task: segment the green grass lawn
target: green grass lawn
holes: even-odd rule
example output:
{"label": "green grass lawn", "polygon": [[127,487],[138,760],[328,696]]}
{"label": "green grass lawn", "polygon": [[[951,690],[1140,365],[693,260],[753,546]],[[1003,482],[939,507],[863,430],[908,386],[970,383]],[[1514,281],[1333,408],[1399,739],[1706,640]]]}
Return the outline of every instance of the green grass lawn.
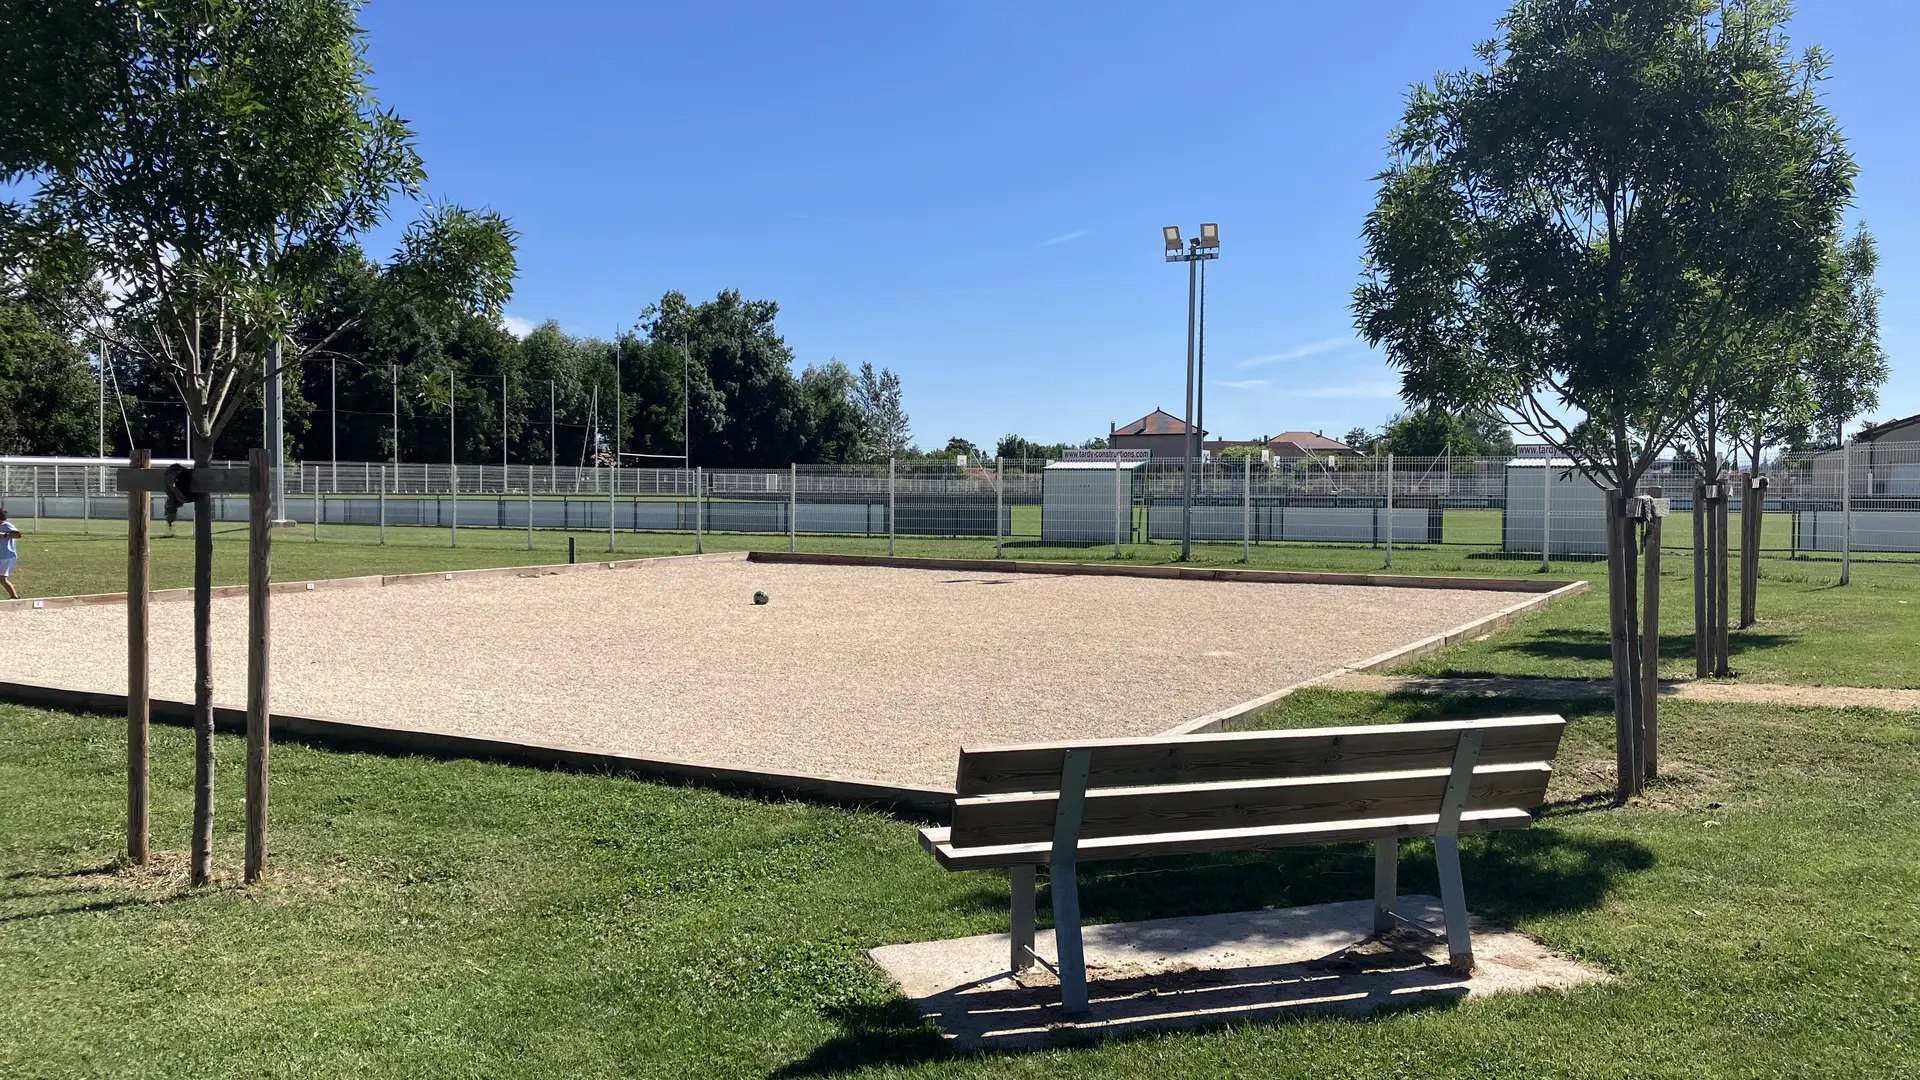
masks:
{"label": "green grass lawn", "polygon": [[[477,763],[333,752],[285,742],[274,750],[273,874],[264,886],[186,891],[172,878],[113,875],[124,798],[122,721],[0,706],[0,1076],[71,1077],[1037,1077],[1563,1078],[1904,1077],[1920,1068],[1920,956],[1906,930],[1920,913],[1920,729],[1913,718],[1876,712],[1712,707],[1673,702],[1665,710],[1670,772],[1642,806],[1605,808],[1609,717],[1574,714],[1552,800],[1534,830],[1464,842],[1471,905],[1618,976],[1610,985],[1407,1012],[1364,1022],[1310,1019],[1005,1057],[947,1057],[862,956],[873,945],[1005,930],[1007,882],[999,873],[946,874],[916,847],[911,824],[872,814],[741,798],[618,778]],[[1094,922],[1360,898],[1370,891],[1370,849],[1352,845],[1280,853],[1087,866],[1081,900]],[[1488,713],[1490,706],[1313,691],[1294,696],[1266,722],[1285,726]],[[156,850],[184,848],[191,772],[188,733],[155,729]],[[222,737],[217,865],[229,876],[238,868],[241,743]],[[1434,888],[1428,848],[1410,844],[1402,874],[1409,892]]]}
{"label": "green grass lawn", "polygon": [[[1838,586],[1839,563],[1830,558],[1762,559],[1759,623],[1731,633],[1730,648],[1737,675],[1750,681],[1894,687],[1920,686],[1920,671],[1908,659],[1920,644],[1920,562],[1855,560],[1851,585]],[[531,552],[524,531],[462,528],[454,548],[447,530],[393,527],[383,547],[374,527],[325,526],[316,542],[310,528],[279,530],[274,547],[274,577],[285,580],[563,562],[571,534],[581,561],[607,557],[607,533],[536,531]],[[1591,590],[1490,638],[1449,648],[1411,669],[1417,673],[1598,678],[1608,675],[1604,562],[1556,561],[1551,577],[1593,581]],[[49,520],[22,538],[17,583],[28,596],[120,591],[125,581],[124,526],[96,521],[84,535],[76,522]],[[1682,678],[1692,674],[1691,560],[1686,551],[1669,547],[1664,560],[1662,627],[1663,675]],[[1468,546],[1402,547],[1395,552],[1394,572],[1541,578],[1536,560],[1497,558]],[[1361,547],[1267,544],[1252,548],[1252,567],[1369,572],[1383,569],[1384,551]],[[173,535],[157,525],[153,561],[155,587],[182,587],[191,581],[191,539],[184,525]],[[894,548],[901,555],[983,558],[993,555],[992,540],[900,537]],[[614,538],[618,557],[692,553],[695,538],[683,533],[621,533]],[[1005,555],[1019,559],[1112,560],[1111,545],[1063,547],[1019,537],[1007,541]],[[227,584],[244,581],[245,530],[228,524],[216,539],[216,581]],[[888,551],[886,537],[801,536],[800,550],[882,554]],[[786,548],[784,535],[721,533],[704,537],[706,551]],[[1175,543],[1123,545],[1120,561],[1167,564],[1179,555]],[[1195,565],[1241,566],[1239,544],[1197,544]]]}

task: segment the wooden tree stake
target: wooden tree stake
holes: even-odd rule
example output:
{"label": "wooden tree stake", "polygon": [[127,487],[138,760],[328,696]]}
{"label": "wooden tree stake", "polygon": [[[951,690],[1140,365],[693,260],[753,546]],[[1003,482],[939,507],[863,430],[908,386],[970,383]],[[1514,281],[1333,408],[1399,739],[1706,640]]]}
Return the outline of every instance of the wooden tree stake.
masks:
{"label": "wooden tree stake", "polygon": [[[132,863],[143,867],[150,862],[149,727],[150,718],[149,637],[151,514],[151,493],[141,490],[127,491],[128,549],[127,598],[128,661],[127,700],[128,735],[127,854]],[[151,451],[134,448],[129,459],[132,469],[143,469],[151,466]]]}
{"label": "wooden tree stake", "polygon": [[266,450],[257,448],[249,451],[249,527],[248,572],[249,641],[247,678],[245,858],[244,879],[249,884],[258,881],[265,869],[266,855],[270,735],[269,730],[271,523],[270,469]]}

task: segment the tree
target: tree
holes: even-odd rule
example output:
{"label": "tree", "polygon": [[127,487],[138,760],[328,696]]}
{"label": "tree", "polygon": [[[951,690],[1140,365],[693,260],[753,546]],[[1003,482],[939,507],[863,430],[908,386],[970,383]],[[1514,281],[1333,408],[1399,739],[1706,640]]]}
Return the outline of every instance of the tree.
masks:
{"label": "tree", "polygon": [[1608,500],[1609,602],[1621,798],[1638,791],[1644,760],[1630,497],[1637,482],[1703,402],[1730,334],[1803,303],[1818,284],[1822,259],[1851,194],[1854,166],[1815,90],[1826,61],[1817,51],[1794,57],[1783,34],[1784,6],[1759,0],[1522,0],[1499,22],[1497,38],[1478,48],[1479,66],[1413,89],[1365,229],[1367,265],[1353,304],[1360,332],[1400,370],[1406,400],[1494,412],[1514,427],[1553,445],[1611,493]]}
{"label": "tree", "polygon": [[1513,449],[1511,435],[1497,419],[1466,414],[1436,405],[1404,412],[1391,419],[1379,437],[1370,441],[1368,453],[1392,453],[1403,457],[1476,456],[1510,456]]}
{"label": "tree", "polygon": [[[63,39],[73,53],[25,81],[7,79],[0,103],[0,130],[28,118],[28,136],[6,144],[0,167],[31,199],[8,212],[9,230],[36,243],[40,258],[71,260],[66,273],[114,281],[118,292],[74,317],[104,326],[116,345],[163,373],[185,403],[196,466],[207,466],[229,421],[265,379],[301,314],[317,306],[352,250],[353,238],[381,223],[394,196],[415,194],[425,174],[405,122],[373,100],[355,0],[290,0],[266,5],[235,0],[158,0],[96,5],[84,17],[37,0],[0,0],[0,23],[25,40]],[[512,232],[498,215],[434,206],[408,230],[388,271],[415,303],[438,311],[489,310],[496,313],[512,288]],[[209,881],[213,804],[211,629],[212,503],[204,494],[195,499],[195,791],[190,880]]]}
{"label": "tree", "polygon": [[69,338],[48,325],[30,304],[0,302],[0,454],[61,455],[94,455],[97,436],[98,387],[84,352]]}
{"label": "tree", "polygon": [[1374,451],[1377,443],[1382,434],[1363,427],[1355,427],[1348,432],[1341,441],[1362,455],[1371,455]]}
{"label": "tree", "polygon": [[894,457],[906,452],[910,440],[910,422],[903,406],[901,378],[890,369],[875,370],[871,362],[864,362],[859,370],[854,398],[866,432],[870,452],[875,456]]}
{"label": "tree", "polygon": [[837,464],[859,461],[867,456],[867,432],[856,399],[857,382],[853,372],[842,362],[834,359],[822,366],[809,366],[801,373],[800,384],[807,422],[803,460],[808,463]]}

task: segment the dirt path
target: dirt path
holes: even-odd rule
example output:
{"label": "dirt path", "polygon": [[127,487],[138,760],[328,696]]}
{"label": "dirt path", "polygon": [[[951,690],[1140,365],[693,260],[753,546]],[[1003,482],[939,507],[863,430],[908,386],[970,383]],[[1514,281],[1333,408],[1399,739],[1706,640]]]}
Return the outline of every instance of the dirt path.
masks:
{"label": "dirt path", "polygon": [[[1903,711],[1920,711],[1920,690],[1854,687],[1684,681],[1661,684],[1662,698],[1725,703],[1762,703],[1809,707],[1839,707],[1858,706]],[[1459,678],[1348,674],[1324,683],[1329,689],[1381,693],[1415,692],[1496,697],[1518,697],[1540,700],[1604,700],[1610,697],[1612,687],[1606,680],[1571,680],[1536,678]]]}

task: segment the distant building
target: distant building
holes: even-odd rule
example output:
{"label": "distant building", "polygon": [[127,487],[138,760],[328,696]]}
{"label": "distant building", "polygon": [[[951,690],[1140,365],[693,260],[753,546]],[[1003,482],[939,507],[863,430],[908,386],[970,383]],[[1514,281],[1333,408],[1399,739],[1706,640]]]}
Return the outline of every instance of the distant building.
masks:
{"label": "distant building", "polygon": [[1356,457],[1361,456],[1359,451],[1349,445],[1315,432],[1289,431],[1268,439],[1263,444],[1275,460],[1315,460],[1333,457]]}
{"label": "distant building", "polygon": [[1189,440],[1192,429],[1186,422],[1156,407],[1153,412],[1126,425],[1110,425],[1109,446],[1114,449],[1147,449],[1154,458],[1184,458],[1191,452]]}

